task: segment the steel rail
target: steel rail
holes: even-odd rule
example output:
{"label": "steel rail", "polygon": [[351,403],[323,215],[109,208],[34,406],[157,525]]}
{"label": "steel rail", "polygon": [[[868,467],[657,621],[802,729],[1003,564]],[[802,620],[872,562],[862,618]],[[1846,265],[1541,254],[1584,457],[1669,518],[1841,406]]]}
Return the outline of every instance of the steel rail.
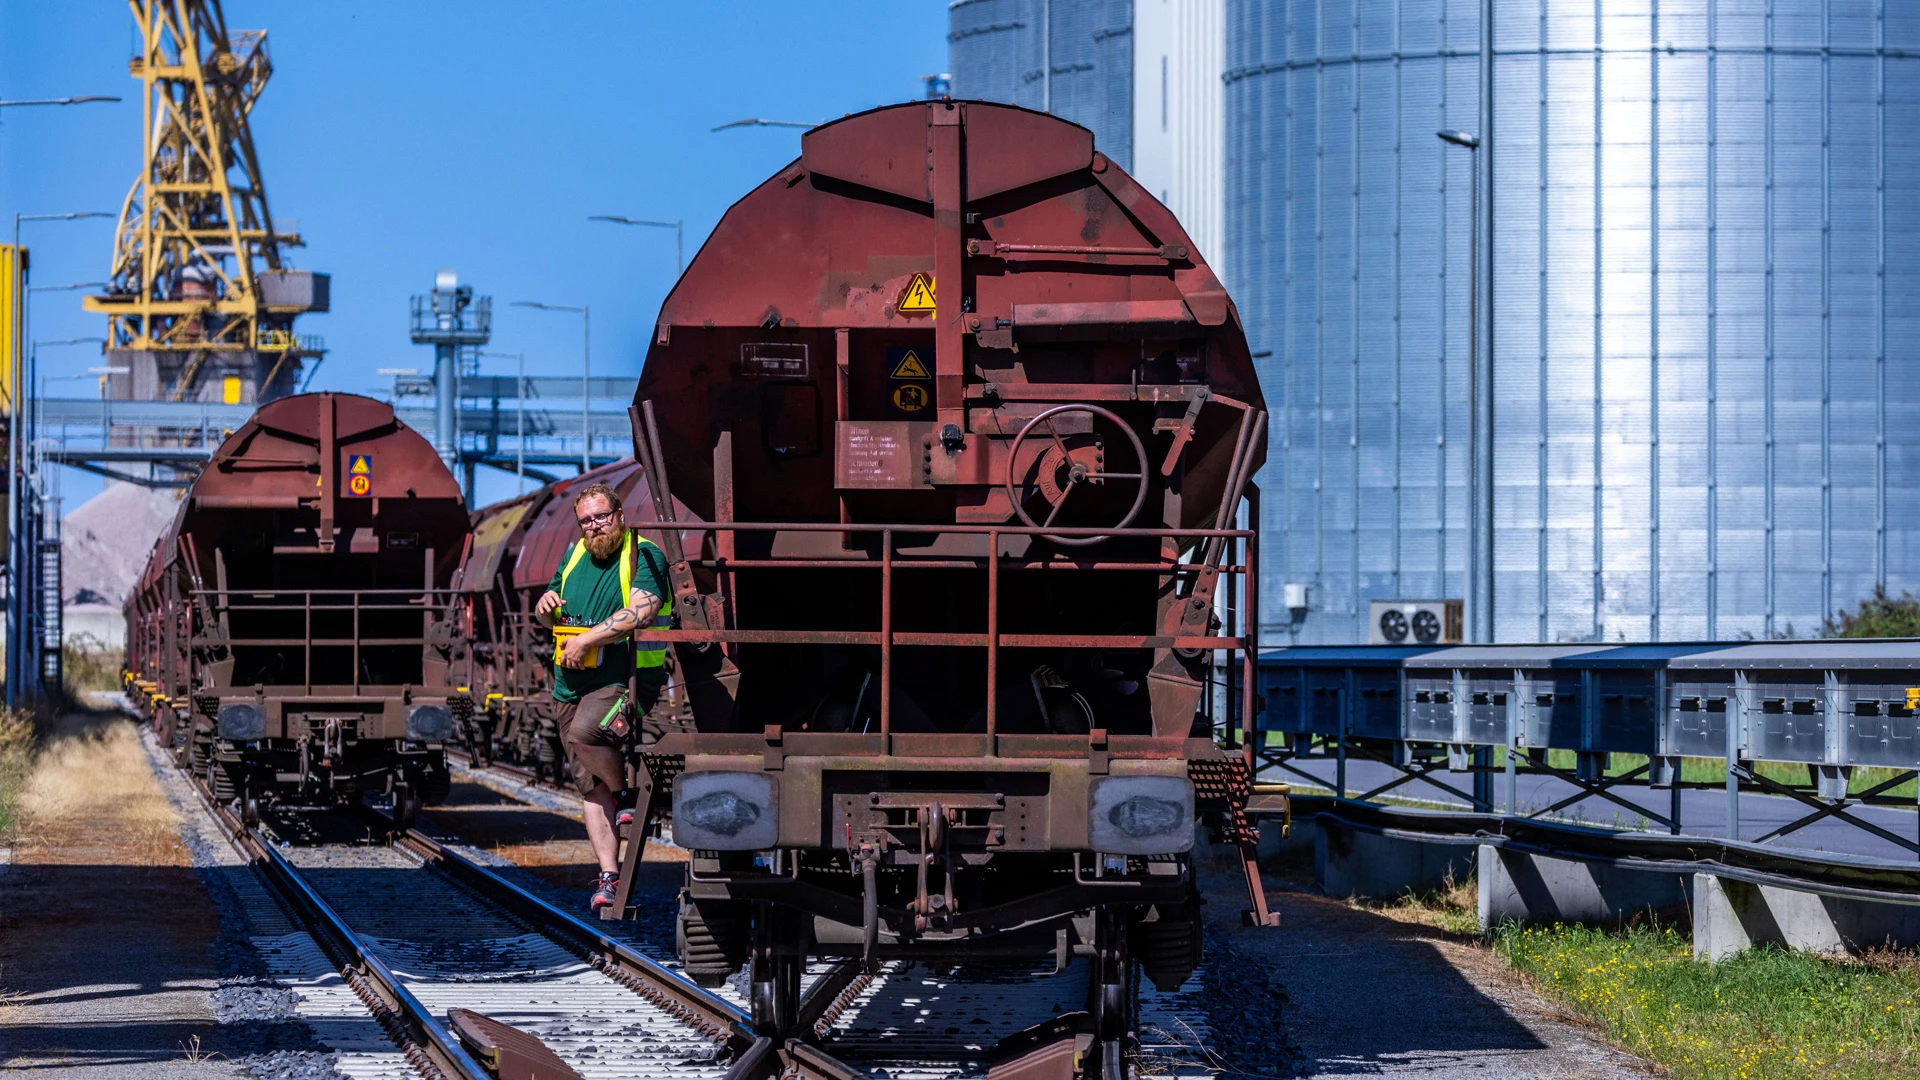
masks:
{"label": "steel rail", "polygon": [[579,919],[463,856],[414,828],[394,836],[393,844],[515,916],[537,932],[561,942],[585,956],[590,964],[708,1037],[725,1043],[738,1056],[755,1040],[750,1017],[735,1006],[702,989]]}
{"label": "steel rail", "polygon": [[[724,1043],[733,1057],[725,1080],[763,1080],[795,1070],[818,1080],[865,1080],[865,1075],[798,1037],[781,1044],[753,1032],[751,1017],[734,1005],[710,993],[598,930],[586,921],[551,904],[454,851],[415,828],[394,836],[394,844],[523,921],[537,932],[561,942],[586,957],[590,965],[704,1035]],[[817,1027],[829,1022],[864,982],[857,963],[849,961],[836,966],[818,979],[798,1006],[795,1029],[807,1037],[818,1037]]]}
{"label": "steel rail", "polygon": [[285,906],[308,930],[407,1061],[427,1080],[491,1080],[491,1074],[462,1047],[457,1039],[401,982],[283,856],[229,810],[217,803],[199,780],[188,773],[191,788],[236,849],[263,878]]}

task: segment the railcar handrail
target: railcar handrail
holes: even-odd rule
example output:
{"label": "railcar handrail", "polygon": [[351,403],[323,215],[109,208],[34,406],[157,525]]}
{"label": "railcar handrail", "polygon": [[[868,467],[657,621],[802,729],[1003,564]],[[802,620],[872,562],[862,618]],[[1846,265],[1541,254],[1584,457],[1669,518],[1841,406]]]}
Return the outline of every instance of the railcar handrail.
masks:
{"label": "railcar handrail", "polygon": [[1036,527],[1005,525],[920,523],[699,521],[671,522],[650,519],[627,522],[628,528],[649,531],[672,529],[682,532],[733,531],[804,531],[854,533],[933,534],[968,534],[1096,536],[1146,538],[1156,537],[1249,539],[1259,535],[1255,529],[1169,528]]}
{"label": "railcar handrail", "polygon": [[[433,643],[429,633],[433,618],[449,609],[458,592],[448,587],[346,588],[300,588],[231,586],[224,588],[196,588],[183,590],[188,597],[212,598],[214,610],[252,615],[278,612],[301,613],[301,635],[265,637],[235,635],[228,626],[217,639],[190,632],[189,637],[196,645],[211,642],[230,648],[300,648],[302,682],[268,684],[278,691],[314,696],[316,686],[330,687],[337,684],[316,682],[313,677],[313,649],[352,649],[349,661],[351,680],[351,696],[360,696],[367,689],[418,685],[413,683],[363,681],[362,648],[425,647]],[[413,613],[424,617],[419,635],[371,636],[363,633],[362,618],[367,613]],[[351,636],[317,636],[314,631],[314,613],[352,615]],[[189,649],[187,655],[189,684],[193,684],[200,662]],[[403,597],[405,602],[366,602]]]}
{"label": "railcar handrail", "polygon": [[[695,645],[800,644],[879,646],[878,717],[882,745],[890,745],[892,731],[893,651],[896,645],[986,649],[985,736],[998,737],[999,660],[1001,648],[1225,650],[1228,671],[1237,662],[1242,669],[1237,710],[1230,695],[1228,733],[1252,767],[1258,588],[1256,530],[1217,528],[1119,528],[953,524],[902,524],[851,522],[688,522],[645,520],[626,524],[639,531],[673,530],[679,533],[798,532],[878,535],[879,558],[832,559],[809,555],[732,558],[730,542],[712,559],[687,560],[687,564],[713,568],[724,578],[735,570],[765,568],[876,570],[882,574],[878,630],[744,629],[732,624],[730,611],[725,628],[637,630],[633,641]],[[1193,577],[1188,598],[1211,615],[1216,584],[1221,576],[1240,579],[1239,633],[1192,633],[1192,620],[1180,621],[1182,605],[1174,605],[1166,615],[1187,632],[1164,626],[1155,634],[1008,634],[1000,630],[999,579],[1010,561],[1027,559],[1001,551],[1001,538],[1074,536],[1215,541],[1189,550],[1209,553],[1219,564],[1169,558],[1154,562],[1104,562],[1079,558],[1048,570],[1068,568]],[[892,617],[895,569],[982,568],[987,574],[986,625],[984,632],[932,632],[895,630]],[[978,555],[937,554],[920,559],[895,549],[898,536],[984,535],[988,552]],[[1237,562],[1229,558],[1236,545],[1244,551]],[[1257,495],[1251,513],[1257,520]],[[1201,628],[1213,629],[1203,617]]]}

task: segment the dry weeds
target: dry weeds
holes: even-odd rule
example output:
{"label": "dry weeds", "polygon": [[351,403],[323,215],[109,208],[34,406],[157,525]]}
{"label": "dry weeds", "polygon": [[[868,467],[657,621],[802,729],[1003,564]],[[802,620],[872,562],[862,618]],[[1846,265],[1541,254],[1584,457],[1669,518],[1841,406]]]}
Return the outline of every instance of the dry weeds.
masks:
{"label": "dry weeds", "polygon": [[1457,880],[1450,870],[1437,889],[1424,891],[1409,890],[1398,897],[1385,901],[1351,900],[1350,905],[1400,921],[1430,927],[1463,937],[1479,935],[1477,888],[1473,874]]}
{"label": "dry weeds", "polygon": [[[111,863],[146,866],[185,865],[185,852],[178,839],[179,818],[162,793],[132,723],[82,714],[62,718],[36,758],[20,800],[20,844],[26,862],[46,863],[102,861],[103,847],[111,847]],[[112,825],[106,831],[93,828],[102,822]]]}

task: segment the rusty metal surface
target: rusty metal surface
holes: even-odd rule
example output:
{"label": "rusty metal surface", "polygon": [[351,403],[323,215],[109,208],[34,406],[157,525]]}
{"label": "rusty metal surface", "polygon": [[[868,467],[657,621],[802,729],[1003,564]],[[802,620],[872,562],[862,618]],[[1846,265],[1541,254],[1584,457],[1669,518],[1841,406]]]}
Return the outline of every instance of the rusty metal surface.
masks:
{"label": "rusty metal surface", "polygon": [[[376,787],[403,763],[393,744],[409,736],[410,709],[444,706],[453,693],[453,628],[444,620],[448,583],[468,540],[468,517],[457,482],[425,439],[397,420],[390,405],[355,395],[320,393],[283,398],[263,406],[219,447],[154,548],[127,605],[129,671],[147,690],[145,705],[162,735],[186,734],[185,756],[207,766],[220,739],[219,760],[259,793],[282,786],[282,774]],[[258,732],[219,737],[217,717],[230,704],[251,709],[259,716]],[[419,755],[405,759],[411,769],[435,767]]]}
{"label": "rusty metal surface", "polygon": [[[931,823],[974,813],[960,784],[927,777],[971,757],[989,785],[1029,767],[1051,774],[1058,790],[1027,809],[1048,820],[1040,850],[1061,858],[1087,847],[1086,780],[1115,768],[1208,769],[1206,805],[1241,839],[1246,785],[1220,779],[1244,772],[1245,737],[1193,738],[1214,664],[1249,665],[1251,635],[1221,624],[1229,596],[1239,612],[1259,610],[1252,534],[1227,528],[1264,455],[1265,408],[1234,304],[1171,214],[1094,148],[1086,130],[1047,115],[996,103],[939,101],[880,107],[808,131],[798,159],[733,205],[662,306],[636,396],[635,435],[643,469],[709,526],[674,569],[679,626],[639,636],[672,643],[688,683],[698,729],[662,740],[656,753],[724,757],[780,777],[780,844],[795,851],[906,852],[966,875]],[[823,817],[824,786],[854,774],[868,805],[923,821],[918,841],[873,821]],[[813,878],[803,858],[787,902],[845,917],[849,879]],[[981,813],[1013,813],[1017,792],[994,789]],[[1040,905],[1048,919],[1088,897],[1071,889]],[[892,808],[895,791],[924,793],[927,807]],[[1249,720],[1252,702],[1239,698],[1224,711]],[[926,904],[926,881],[906,895]]]}

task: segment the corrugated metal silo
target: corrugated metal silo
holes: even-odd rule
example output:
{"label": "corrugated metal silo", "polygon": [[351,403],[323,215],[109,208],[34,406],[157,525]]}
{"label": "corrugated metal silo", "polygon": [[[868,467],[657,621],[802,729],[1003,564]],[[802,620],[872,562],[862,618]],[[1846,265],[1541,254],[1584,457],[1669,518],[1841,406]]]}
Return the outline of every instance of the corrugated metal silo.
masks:
{"label": "corrugated metal silo", "polygon": [[1096,148],[1127,169],[1132,164],[1133,81],[1132,0],[951,0],[949,38],[953,96],[1008,102],[1050,112],[1093,130]]}
{"label": "corrugated metal silo", "polygon": [[[1582,4],[1502,0],[1496,6],[1491,198],[1495,488],[1495,634],[1500,640],[1672,639],[1806,633],[1882,584],[1895,591],[1920,585],[1920,430],[1906,423],[1920,397],[1920,9],[1873,0],[1595,0]],[[1465,595],[1470,152],[1441,144],[1435,130],[1479,128],[1479,0],[1227,0],[1227,258],[1236,298],[1262,360],[1274,421],[1264,490],[1266,619],[1275,642],[1365,640],[1367,600]],[[1286,581],[1312,585],[1311,609],[1297,622],[1279,602]]]}
{"label": "corrugated metal silo", "polygon": [[1173,211],[1204,257],[1223,273],[1223,122],[1224,0],[1136,0],[1134,11],[1134,67],[1133,160],[1129,170],[1135,179]]}

